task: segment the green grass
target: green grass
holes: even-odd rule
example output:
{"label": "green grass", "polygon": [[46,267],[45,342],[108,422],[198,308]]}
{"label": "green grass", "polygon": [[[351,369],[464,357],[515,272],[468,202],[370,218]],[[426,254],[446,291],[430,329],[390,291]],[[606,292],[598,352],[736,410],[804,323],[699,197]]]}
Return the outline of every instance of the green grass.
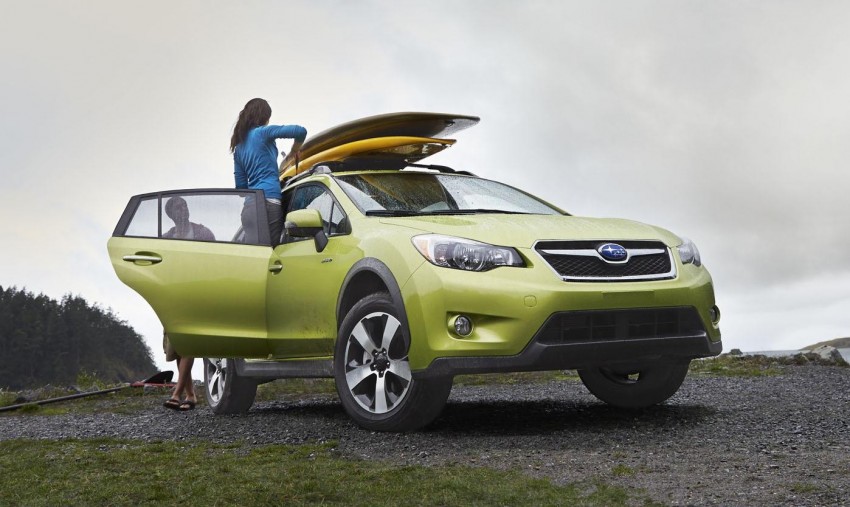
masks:
{"label": "green grass", "polygon": [[628,466],[623,464],[619,464],[614,466],[611,470],[612,474],[617,477],[624,476],[630,476],[635,474],[635,470]]}
{"label": "green grass", "polygon": [[0,407],[8,406],[13,405],[18,395],[15,393],[0,389]]}
{"label": "green grass", "polygon": [[[71,413],[100,413],[107,412],[121,414],[131,414],[150,409],[151,404],[167,397],[171,389],[159,388],[144,390],[140,388],[127,388],[119,391],[41,405],[30,403],[17,410],[0,413],[0,418],[12,414],[57,415]],[[42,400],[74,394],[74,392],[62,389],[50,389],[43,392],[36,399]],[[0,392],[0,407],[14,405],[18,393],[6,393]]]}
{"label": "green grass", "polygon": [[585,483],[560,486],[516,472],[504,472],[486,468],[455,465],[430,467],[393,465],[385,462],[350,459],[340,456],[333,443],[318,445],[245,447],[240,444],[220,445],[199,442],[183,443],[146,443],[135,441],[100,439],[78,441],[42,441],[20,440],[0,442],[0,505],[173,505],[185,503],[191,505],[442,505],[597,505],[613,506],[651,503],[642,491],[628,490],[600,479]]}
{"label": "green grass", "polygon": [[779,375],[782,371],[779,362],[770,361],[764,356],[735,356],[726,354],[711,358],[693,360],[690,365],[689,374],[696,374],[733,377],[758,377]]}
{"label": "green grass", "polygon": [[847,367],[847,363],[843,361],[839,362],[825,360],[814,354],[805,354],[801,353],[793,356],[770,357],[762,355],[740,355],[722,354],[716,357],[703,359],[698,359],[691,362],[689,371],[693,374],[699,374],[736,377],[754,377],[778,375],[782,373],[785,367],[796,365],[817,365]]}
{"label": "green grass", "polygon": [[95,370],[91,372],[81,369],[77,375],[76,382],[77,387],[84,391],[94,391],[104,389],[118,385],[116,384],[111,384],[100,378]]}
{"label": "green grass", "polygon": [[798,494],[812,493],[819,490],[818,486],[814,484],[802,482],[794,482],[789,488],[791,492]]}

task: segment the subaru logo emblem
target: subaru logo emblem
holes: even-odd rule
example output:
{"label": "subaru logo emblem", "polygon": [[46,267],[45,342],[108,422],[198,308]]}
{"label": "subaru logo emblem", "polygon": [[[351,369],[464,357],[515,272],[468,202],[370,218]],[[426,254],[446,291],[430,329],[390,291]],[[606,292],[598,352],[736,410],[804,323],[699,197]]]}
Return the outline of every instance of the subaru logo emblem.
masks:
{"label": "subaru logo emblem", "polygon": [[598,247],[597,251],[604,260],[613,262],[624,261],[628,256],[627,250],[621,245],[613,243],[607,243]]}

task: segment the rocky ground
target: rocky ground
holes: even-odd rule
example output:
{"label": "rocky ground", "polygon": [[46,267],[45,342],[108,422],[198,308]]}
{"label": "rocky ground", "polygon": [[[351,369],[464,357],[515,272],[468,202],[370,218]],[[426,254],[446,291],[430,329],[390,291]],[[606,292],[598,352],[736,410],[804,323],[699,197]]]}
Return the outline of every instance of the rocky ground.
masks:
{"label": "rocky ground", "polygon": [[569,379],[538,384],[456,386],[440,419],[425,431],[406,434],[381,434],[359,429],[350,422],[336,398],[330,395],[286,396],[274,401],[257,402],[248,414],[237,416],[213,416],[205,406],[187,414],[164,410],[158,396],[143,396],[144,409],[123,414],[112,411],[58,415],[4,414],[0,418],[0,440],[19,438],[70,438],[113,437],[152,440],[207,440],[219,442],[243,441],[250,445],[336,441],[339,454],[353,458],[397,463],[430,465],[457,463],[520,470],[561,483],[602,481],[643,490],[649,498],[666,505],[790,505],[799,506],[850,505],[850,368],[819,366],[785,366],[778,376],[743,378],[690,375],[678,393],[663,405],[634,413],[610,408],[594,399],[578,381]]}

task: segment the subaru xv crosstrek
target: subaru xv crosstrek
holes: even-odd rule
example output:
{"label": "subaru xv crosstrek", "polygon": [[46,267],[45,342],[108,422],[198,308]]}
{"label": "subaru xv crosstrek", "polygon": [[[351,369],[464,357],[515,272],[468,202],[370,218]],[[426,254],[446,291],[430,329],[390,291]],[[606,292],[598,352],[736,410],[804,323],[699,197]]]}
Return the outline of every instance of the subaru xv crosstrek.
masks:
{"label": "subaru xv crosstrek", "polygon": [[298,159],[286,158],[280,169],[286,226],[279,245],[272,248],[261,190],[202,189],[155,192],[132,197],[107,244],[116,275],[152,305],[178,354],[204,358],[205,396],[214,414],[247,411],[253,404],[258,383],[289,377],[333,377],[343,408],[358,425],[371,430],[402,431],[423,427],[440,415],[457,374],[575,369],[591,393],[608,404],[626,408],[646,407],[669,399],[683,383],[691,359],[720,354],[722,346],[712,280],[693,243],[661,228],[627,220],[574,216],[519,189],[460,170],[421,163],[423,159],[456,143],[446,137],[478,122],[477,117],[434,113],[393,113],[352,121],[308,138]]}

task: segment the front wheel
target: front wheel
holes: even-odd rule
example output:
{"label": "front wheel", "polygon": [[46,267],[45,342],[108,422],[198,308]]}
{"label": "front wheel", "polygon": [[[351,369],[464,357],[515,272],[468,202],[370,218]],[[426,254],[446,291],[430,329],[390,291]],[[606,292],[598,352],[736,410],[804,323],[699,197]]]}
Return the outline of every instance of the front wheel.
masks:
{"label": "front wheel", "polygon": [[591,393],[603,402],[622,408],[643,408],[663,402],[677,392],[688,372],[689,360],[675,362],[634,365],[622,365],[587,368],[578,370],[581,380]]}
{"label": "front wheel", "polygon": [[257,382],[252,379],[238,376],[235,366],[236,359],[224,358],[204,358],[205,397],[208,405],[215,414],[229,414],[245,412],[252,406],[256,396]]}
{"label": "front wheel", "polygon": [[337,390],[344,408],[351,418],[363,428],[380,431],[406,431],[418,429],[433,421],[443,409],[451,389],[451,378],[415,379],[410,369],[408,354],[410,340],[408,331],[403,322],[403,312],[396,308],[388,293],[376,293],[363,299],[353,306],[343,320],[335,348],[334,371]]}

